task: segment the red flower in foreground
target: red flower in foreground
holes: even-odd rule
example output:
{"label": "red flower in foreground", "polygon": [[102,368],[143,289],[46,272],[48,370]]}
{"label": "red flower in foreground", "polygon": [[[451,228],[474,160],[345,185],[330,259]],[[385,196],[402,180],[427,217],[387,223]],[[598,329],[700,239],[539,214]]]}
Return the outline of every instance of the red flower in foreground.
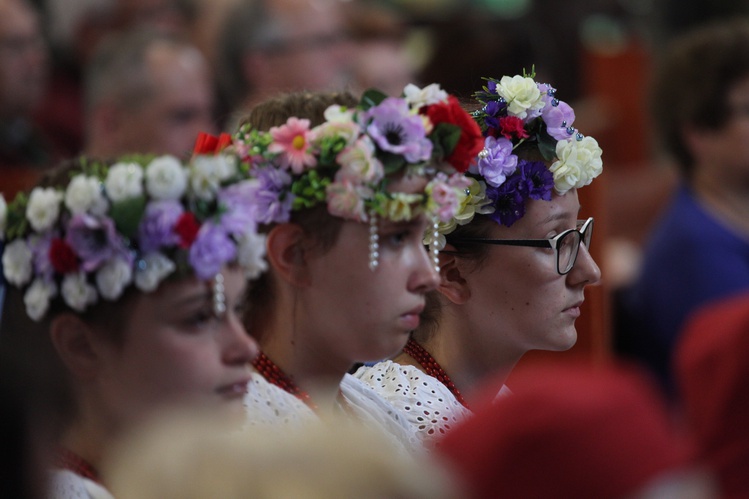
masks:
{"label": "red flower in foreground", "polygon": [[506,116],[499,119],[499,127],[502,135],[509,140],[515,139],[528,138],[529,136],[526,130],[525,130],[523,121],[519,118],[515,116]]}
{"label": "red flower in foreground", "polygon": [[225,148],[232,143],[232,136],[226,133],[221,133],[218,137],[202,132],[200,132],[198,136],[194,147],[193,154],[215,154],[220,152]]}
{"label": "red flower in foreground", "polygon": [[192,212],[184,212],[177,221],[174,228],[175,233],[180,237],[179,246],[183,248],[189,248],[195,240],[198,232],[200,228],[200,224]]}
{"label": "red flower in foreground", "polygon": [[53,238],[49,248],[49,257],[51,265],[55,271],[61,274],[65,274],[77,271],[79,266],[78,258],[74,251],[65,240],[58,238]]}
{"label": "red flower in foreground", "polygon": [[426,108],[425,113],[435,126],[441,123],[448,123],[458,126],[461,130],[460,137],[455,147],[445,159],[459,172],[465,172],[483,147],[484,139],[477,123],[462,107],[456,97],[449,95],[447,103],[440,103],[431,105]]}

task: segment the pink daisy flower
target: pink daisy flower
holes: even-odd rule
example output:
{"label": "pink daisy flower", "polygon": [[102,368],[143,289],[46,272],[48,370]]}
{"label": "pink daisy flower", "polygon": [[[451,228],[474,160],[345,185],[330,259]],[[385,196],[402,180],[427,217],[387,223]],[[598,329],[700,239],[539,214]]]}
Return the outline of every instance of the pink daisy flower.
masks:
{"label": "pink daisy flower", "polygon": [[310,128],[310,121],[306,119],[300,119],[292,117],[287,120],[286,124],[279,127],[271,127],[270,133],[274,141],[268,148],[268,152],[279,153],[283,153],[280,157],[283,168],[291,168],[294,174],[301,174],[305,169],[315,167],[317,162],[314,155],[310,151],[310,143],[313,139],[314,135]]}

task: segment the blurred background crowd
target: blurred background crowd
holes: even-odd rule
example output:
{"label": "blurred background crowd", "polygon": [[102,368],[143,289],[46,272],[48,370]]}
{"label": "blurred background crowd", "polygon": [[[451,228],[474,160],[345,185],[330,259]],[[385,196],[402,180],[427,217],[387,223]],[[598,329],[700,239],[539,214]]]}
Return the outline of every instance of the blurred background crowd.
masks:
{"label": "blurred background crowd", "polygon": [[[578,323],[579,342],[566,356],[598,361],[620,357],[632,358],[650,367],[667,395],[673,390],[669,350],[657,358],[650,354],[660,348],[644,341],[630,291],[638,282],[650,237],[680,183],[680,170],[658,145],[649,103],[651,85],[663,47],[677,36],[709,22],[748,16],[749,2],[734,0],[570,0],[563,2],[548,0],[0,0],[0,189],[8,200],[18,191],[32,187],[43,172],[60,161],[83,154],[110,158],[135,150],[142,153],[190,155],[197,132],[230,132],[253,105],[282,91],[347,89],[357,93],[372,86],[397,95],[406,84],[438,82],[450,93],[469,98],[483,78],[536,70],[537,80],[551,82],[576,110],[578,129],[597,138],[604,152],[605,176],[580,196],[585,216],[596,216],[597,235],[591,251],[602,267],[603,285],[591,290]],[[523,362],[534,365],[548,354],[529,355]],[[749,281],[725,291],[749,289]]]}

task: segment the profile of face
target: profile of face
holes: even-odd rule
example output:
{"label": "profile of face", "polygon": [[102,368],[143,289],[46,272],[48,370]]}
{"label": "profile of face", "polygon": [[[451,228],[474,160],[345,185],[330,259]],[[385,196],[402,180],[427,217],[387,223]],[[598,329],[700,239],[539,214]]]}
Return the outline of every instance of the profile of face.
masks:
{"label": "profile of face", "polygon": [[[561,351],[571,348],[577,340],[575,321],[580,314],[580,307],[584,300],[584,288],[600,281],[600,271],[584,244],[580,244],[577,260],[568,274],[562,276],[557,272],[554,251],[550,248],[507,246],[489,246],[485,259],[479,264],[462,260],[461,274],[465,281],[467,297],[462,305],[469,308],[465,311],[477,326],[471,347],[475,359],[486,359],[487,365],[491,365],[491,357],[498,352],[506,352],[516,356],[535,349]],[[491,239],[548,239],[568,229],[575,229],[580,208],[577,192],[573,189],[561,196],[554,193],[551,201],[528,200],[525,215],[510,227],[492,224],[486,238]]]}
{"label": "profile of face", "polygon": [[122,137],[121,152],[137,151],[158,154],[170,154],[183,158],[191,152],[199,132],[214,133],[216,126],[212,118],[214,102],[212,82],[208,66],[203,56],[194,48],[177,48],[163,44],[156,44],[150,49],[147,61],[152,90],[149,96],[134,108],[123,109],[121,128],[118,134]]}
{"label": "profile of face", "polygon": [[743,183],[749,176],[749,130],[749,77],[745,77],[730,88],[726,97],[729,113],[724,125],[716,130],[689,132],[690,146],[695,150],[697,159],[700,166],[704,165],[702,173],[728,181],[739,180]]}
{"label": "profile of face", "polygon": [[26,3],[20,0],[0,0],[0,115],[23,115],[31,112],[41,99],[47,76],[47,51],[36,14]]}
{"label": "profile of face", "polygon": [[243,399],[250,376],[249,363],[258,353],[258,346],[242,326],[239,309],[243,304],[246,282],[243,271],[238,268],[225,268],[222,273],[224,280],[226,311],[222,317],[214,313],[212,284],[189,278],[165,282],[153,293],[137,295],[128,312],[120,345],[100,335],[95,348],[100,357],[96,374],[96,386],[110,416],[118,427],[125,427],[156,411],[180,404],[188,404],[228,410],[227,414],[241,413]]}
{"label": "profile of face", "polygon": [[[369,268],[370,229],[368,225],[351,221],[343,222],[338,238],[331,248],[314,252],[309,261],[309,290],[303,302],[299,303],[307,317],[316,317],[318,338],[330,351],[337,352],[340,359],[350,362],[362,362],[379,360],[395,354],[406,344],[410,331],[418,327],[425,300],[425,294],[437,286],[438,276],[423,245],[423,235],[428,223],[427,217],[422,215],[406,222],[379,221],[379,264],[374,271]],[[393,183],[393,189],[402,192],[420,192],[423,186],[419,178],[417,182],[407,180]]]}

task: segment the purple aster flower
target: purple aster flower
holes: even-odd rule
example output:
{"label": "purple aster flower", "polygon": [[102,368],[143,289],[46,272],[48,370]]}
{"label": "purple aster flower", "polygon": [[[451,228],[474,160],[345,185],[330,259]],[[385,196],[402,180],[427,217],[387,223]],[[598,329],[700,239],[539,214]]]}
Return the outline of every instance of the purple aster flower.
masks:
{"label": "purple aster flower", "polygon": [[545,107],[543,111],[542,117],[547,127],[547,131],[549,135],[558,141],[563,140],[568,140],[575,131],[572,125],[575,119],[575,114],[572,108],[566,103],[559,100],[556,106],[550,105]]}
{"label": "purple aster flower", "polygon": [[196,240],[190,248],[188,259],[191,266],[195,274],[199,279],[204,280],[213,278],[220,270],[223,265],[235,259],[237,252],[236,246],[224,229],[209,222],[203,225],[198,233]]}
{"label": "purple aster flower", "polygon": [[218,197],[219,203],[225,208],[225,212],[221,216],[220,225],[230,234],[239,234],[249,230],[254,230],[256,224],[255,201],[260,183],[251,180],[247,180],[232,185],[218,192]]}
{"label": "purple aster flower", "polygon": [[515,171],[518,163],[518,159],[516,155],[512,154],[513,145],[509,139],[504,138],[486,137],[484,149],[479,155],[478,164],[478,171],[484,178],[488,184],[494,187],[498,187],[504,183],[507,177]]}
{"label": "purple aster flower", "polygon": [[174,232],[174,227],[184,210],[180,202],[173,200],[164,200],[162,201],[153,201],[148,204],[138,229],[139,233],[139,244],[141,252],[145,254],[150,253],[164,247],[174,246],[178,244],[180,240],[179,235]]}
{"label": "purple aster flower", "polygon": [[394,154],[401,155],[410,163],[415,163],[428,160],[432,152],[432,143],[426,136],[426,131],[421,116],[410,114],[409,106],[405,100],[397,98],[386,98],[382,103],[369,109],[362,117],[364,123],[370,122],[366,127],[367,132],[380,149]]}
{"label": "purple aster flower", "polygon": [[513,175],[504,183],[498,187],[487,186],[486,194],[491,201],[496,210],[488,216],[499,224],[509,227],[525,214],[525,200],[524,191],[520,175]]}
{"label": "purple aster flower", "polygon": [[68,226],[65,240],[82,261],[81,269],[87,273],[97,269],[106,261],[116,255],[128,255],[124,245],[116,230],[113,220],[109,217],[95,218],[87,214],[79,214],[73,216]]}
{"label": "purple aster flower", "polygon": [[289,193],[282,194],[291,183],[291,177],[287,172],[272,168],[261,168],[254,172],[258,182],[254,196],[251,202],[251,213],[257,223],[266,224],[275,222],[282,223],[289,220],[294,196]]}
{"label": "purple aster flower", "polygon": [[532,162],[524,160],[520,162],[519,169],[522,181],[525,185],[524,189],[527,193],[527,196],[532,199],[550,201],[552,190],[554,187],[554,181],[552,172],[546,166],[543,162],[539,161]]}
{"label": "purple aster flower", "polygon": [[496,94],[497,93],[496,90],[497,82],[492,80],[491,79],[488,83],[487,87],[489,92]]}

